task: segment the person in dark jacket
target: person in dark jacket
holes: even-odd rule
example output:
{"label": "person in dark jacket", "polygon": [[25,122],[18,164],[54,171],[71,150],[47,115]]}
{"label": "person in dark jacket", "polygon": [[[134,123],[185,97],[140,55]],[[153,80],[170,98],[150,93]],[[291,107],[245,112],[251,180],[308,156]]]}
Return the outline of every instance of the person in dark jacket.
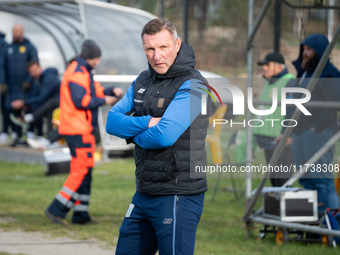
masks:
{"label": "person in dark jacket", "polygon": [[167,19],[159,18],[149,21],[144,27],[141,34],[143,46],[150,69],[142,72],[132,84],[127,93],[110,111],[107,118],[106,131],[110,134],[126,139],[136,144],[134,152],[136,168],[136,192],[128,209],[121,227],[117,245],[116,254],[155,254],[158,249],[160,254],[194,254],[196,229],[203,211],[204,195],[207,190],[206,175],[201,173],[195,174],[193,166],[206,166],[205,140],[209,123],[209,116],[200,114],[202,90],[197,96],[189,96],[199,91],[198,85],[207,82],[199,72],[194,68],[195,62],[194,52],[191,47],[179,39],[175,28]]}
{"label": "person in dark jacket", "polygon": [[[312,115],[307,115],[301,114],[296,127],[294,127],[292,136],[293,140],[293,151],[295,164],[299,167],[306,163],[338,130],[337,121],[337,110],[325,108],[306,108]],[[333,158],[334,146],[322,156],[299,181],[306,189],[317,190],[319,204],[324,206],[319,206],[319,211],[323,211],[325,207],[332,208],[339,208],[339,202],[333,181],[333,177],[330,171]],[[312,34],[305,38],[300,47],[300,52],[297,60],[293,62],[297,72],[297,77],[294,87],[306,88],[325,50],[329,43],[327,38],[321,34]],[[340,101],[340,89],[339,85],[340,71],[328,60],[311,94],[311,101]],[[295,109],[288,106],[286,119],[289,119]],[[294,93],[290,95],[293,98],[300,98],[302,94]]]}
{"label": "person in dark jacket", "polygon": [[5,78],[4,61],[4,56],[8,46],[7,42],[5,41],[5,37],[6,35],[0,31],[0,82],[1,84],[5,82]]}
{"label": "person in dark jacket", "polygon": [[[53,110],[59,107],[60,82],[57,69],[53,68],[42,69],[38,62],[34,61],[30,61],[27,66],[31,79],[29,80],[30,84],[34,84],[37,88],[38,92],[35,95],[24,100],[18,99],[11,102],[11,107],[16,110],[20,110],[25,106],[30,108],[31,113],[26,114],[23,119],[24,122],[29,123],[35,122],[41,120],[42,116],[46,116],[48,120],[48,132],[53,128],[51,123]],[[11,119],[14,123],[18,125],[22,125],[22,119],[15,117],[14,114],[11,114]],[[38,130],[38,136],[42,136],[42,130]]]}
{"label": "person in dark jacket", "polygon": [[5,82],[5,74],[4,59],[8,45],[4,38],[5,38],[5,33],[4,35],[1,31],[0,34],[0,84],[1,90],[0,88],[1,100],[0,98],[1,103],[0,110],[1,108],[2,118],[2,130],[0,136],[0,144],[3,145],[7,145],[9,142],[8,134],[9,128],[11,124],[9,117],[10,111],[6,108],[5,104],[6,100],[6,94],[8,90],[8,86]]}
{"label": "person in dark jacket", "polygon": [[[6,79],[5,83],[9,86],[8,92],[6,98],[6,107],[12,111],[16,116],[20,116],[20,111],[14,110],[11,106],[11,102],[17,99],[27,99],[31,94],[31,85],[28,81],[29,79],[29,75],[27,69],[27,64],[33,60],[38,62],[38,57],[36,48],[32,45],[28,39],[24,38],[24,30],[22,25],[18,24],[14,26],[12,31],[13,35],[13,42],[9,45],[5,55],[5,69]],[[22,131],[20,126],[14,125],[14,128],[17,135],[17,138],[14,144],[23,142],[21,139]]]}

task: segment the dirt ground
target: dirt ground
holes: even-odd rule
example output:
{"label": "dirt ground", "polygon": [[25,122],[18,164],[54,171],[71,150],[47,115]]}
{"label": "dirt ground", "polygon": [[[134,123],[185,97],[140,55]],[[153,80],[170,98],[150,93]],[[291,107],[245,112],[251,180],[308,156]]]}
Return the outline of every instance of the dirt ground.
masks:
{"label": "dirt ground", "polygon": [[99,254],[102,255],[115,255],[115,247],[111,246],[109,247],[98,241],[81,241],[66,237],[53,237],[48,234],[37,232],[23,232],[18,230],[16,231],[5,231],[0,228],[0,252],[6,252],[12,254],[39,255],[87,255]]}

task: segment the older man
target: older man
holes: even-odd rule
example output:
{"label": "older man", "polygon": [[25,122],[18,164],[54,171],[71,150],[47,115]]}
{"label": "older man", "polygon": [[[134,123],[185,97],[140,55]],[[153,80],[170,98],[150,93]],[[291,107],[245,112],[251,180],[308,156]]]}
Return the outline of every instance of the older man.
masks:
{"label": "older man", "polygon": [[195,61],[193,49],[178,38],[175,27],[165,19],[159,18],[150,21],[145,25],[141,33],[142,43],[149,65],[149,69],[141,73],[132,84],[127,93],[120,102],[111,109],[108,116],[106,129],[109,134],[115,135],[135,143],[136,185],[136,191],[121,227],[117,247],[116,254],[155,254],[158,248],[160,254],[194,254],[196,229],[203,210],[204,194],[207,190],[207,184],[205,175],[196,175],[190,171],[192,166],[206,166],[205,140],[209,121],[208,116],[200,114],[201,104],[201,94],[191,97],[191,91],[197,92],[197,85],[206,81],[194,67]]}

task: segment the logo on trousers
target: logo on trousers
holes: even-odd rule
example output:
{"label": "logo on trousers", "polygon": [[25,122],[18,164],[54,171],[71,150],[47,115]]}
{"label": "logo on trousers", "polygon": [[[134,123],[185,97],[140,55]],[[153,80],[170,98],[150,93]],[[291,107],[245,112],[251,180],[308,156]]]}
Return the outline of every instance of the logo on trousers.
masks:
{"label": "logo on trousers", "polygon": [[166,218],[163,220],[163,224],[172,224],[170,223],[174,220],[170,218]]}

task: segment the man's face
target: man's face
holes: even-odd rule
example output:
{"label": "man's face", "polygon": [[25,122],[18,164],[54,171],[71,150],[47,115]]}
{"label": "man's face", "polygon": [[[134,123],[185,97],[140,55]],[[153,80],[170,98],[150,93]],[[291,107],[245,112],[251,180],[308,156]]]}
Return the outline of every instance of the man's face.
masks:
{"label": "man's face", "polygon": [[28,70],[29,73],[31,77],[35,79],[36,80],[38,80],[40,77],[42,73],[42,70],[40,66],[36,64],[34,64],[30,66]]}
{"label": "man's face", "polygon": [[278,66],[279,65],[277,65],[272,61],[270,62],[269,63],[262,66],[263,72],[264,72],[263,76],[268,79],[272,78],[274,76],[279,73]]}
{"label": "man's face", "polygon": [[307,45],[303,45],[302,62],[301,67],[305,70],[306,70],[311,66],[313,58],[315,58],[316,54],[316,52],[312,48]]}
{"label": "man's face", "polygon": [[20,43],[22,41],[24,33],[23,27],[20,25],[15,25],[12,30],[13,42],[17,42]]}
{"label": "man's face", "polygon": [[169,67],[173,64],[181,45],[181,38],[176,39],[175,40],[173,36],[168,30],[164,29],[163,30],[153,35],[146,35],[148,34],[143,35],[143,48],[147,58],[148,62],[151,66],[158,74],[164,74],[168,71]]}
{"label": "man's face", "polygon": [[93,68],[94,68],[100,64],[100,57],[96,57],[98,58],[91,59],[87,59],[86,62]]}

